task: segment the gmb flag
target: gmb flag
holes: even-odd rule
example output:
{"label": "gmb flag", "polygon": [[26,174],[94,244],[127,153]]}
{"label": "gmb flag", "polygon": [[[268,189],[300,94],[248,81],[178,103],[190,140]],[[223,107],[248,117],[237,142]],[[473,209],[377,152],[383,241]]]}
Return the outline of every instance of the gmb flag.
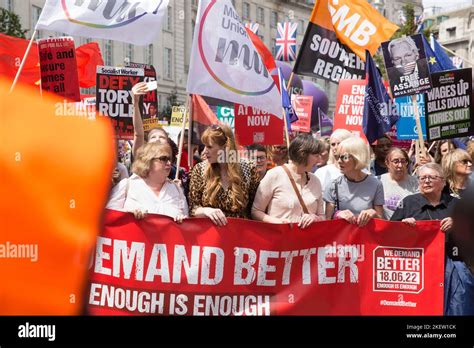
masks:
{"label": "gmb flag", "polygon": [[364,64],[366,48],[373,55],[382,42],[388,40],[399,27],[389,21],[380,14],[364,0],[319,0],[314,6],[303,42],[294,69],[295,73],[304,75],[324,78],[333,82],[337,82],[341,79],[363,79],[365,69]]}
{"label": "gmb flag", "polygon": [[166,13],[169,0],[127,0],[117,5],[117,1],[88,1],[66,0],[47,0],[37,24],[36,29],[43,29],[80,36],[122,41],[137,45],[143,45],[150,44],[161,30],[161,24]]}

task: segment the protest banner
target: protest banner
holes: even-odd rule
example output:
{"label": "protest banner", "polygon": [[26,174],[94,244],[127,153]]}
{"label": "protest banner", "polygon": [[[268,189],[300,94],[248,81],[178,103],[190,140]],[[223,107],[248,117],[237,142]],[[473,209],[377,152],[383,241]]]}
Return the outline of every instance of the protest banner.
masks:
{"label": "protest banner", "polygon": [[[170,123],[170,126],[182,127],[186,109],[184,105],[178,105],[180,106],[174,105],[176,106],[172,106],[172,111]],[[186,122],[186,127],[188,127],[189,121],[188,119]]]}
{"label": "protest banner", "polygon": [[[395,100],[400,117],[396,125],[397,131],[397,139],[403,140],[414,139],[418,139],[418,136],[416,124],[414,116],[414,107],[413,102],[411,97],[400,97],[395,99]],[[423,94],[416,95],[418,107],[420,115],[420,121],[422,126],[422,130],[423,138],[426,139],[425,112],[425,107],[424,98]]]}
{"label": "protest banner", "polygon": [[299,119],[291,124],[291,130],[295,132],[311,132],[311,118],[312,110],[313,96],[291,95],[291,102],[295,112],[298,118]]}
{"label": "protest banner", "polygon": [[425,94],[426,125],[428,141],[453,138],[474,135],[473,117],[472,72],[472,68],[467,69],[454,70],[432,74],[433,88]]}
{"label": "protest banner", "polygon": [[80,94],[76,55],[73,37],[61,37],[59,38],[50,38],[38,40],[41,77],[41,86],[42,90],[54,93],[67,99],[73,101],[81,101]]}
{"label": "protest banner", "polygon": [[133,86],[144,79],[144,69],[138,68],[127,68],[104,66],[97,66],[97,73],[96,109],[100,114],[110,117],[117,136],[120,139],[129,140],[133,139],[134,130],[133,129],[133,116],[132,93],[131,91]]}
{"label": "protest banner", "polygon": [[249,106],[239,104],[235,104],[234,108],[235,122],[235,134],[240,145],[245,146],[253,144],[272,145],[279,145],[283,144],[284,120],[274,115],[272,115],[262,110]]}
{"label": "protest banner", "polygon": [[359,136],[365,139],[365,136],[362,130],[363,113],[364,109],[365,85],[365,80],[340,80],[337,94],[334,118],[334,130],[339,129],[346,129]]}
{"label": "protest banner", "polygon": [[431,88],[430,70],[429,69],[422,37],[422,33],[408,37],[404,37],[382,43],[383,56],[389,80],[393,98],[410,95],[418,94],[426,91]]}
{"label": "protest banner", "polygon": [[[157,114],[158,108],[157,89],[150,91],[141,98],[140,109],[143,121],[144,131],[148,131],[153,128],[158,126],[158,118]],[[151,65],[131,62],[128,65],[128,67],[135,68],[140,68],[144,69],[144,82],[148,82],[157,81],[157,77],[155,68]]]}
{"label": "protest banner", "polygon": [[235,131],[235,118],[234,109],[233,107],[225,106],[217,106],[216,109],[216,115],[218,119],[221,123],[226,124],[231,128],[234,133]]}
{"label": "protest banner", "polygon": [[295,224],[269,224],[247,220],[229,218],[225,229],[217,227],[208,219],[188,219],[178,225],[170,218],[151,214],[143,220],[136,220],[132,214],[106,210],[104,230],[97,240],[96,251],[93,255],[88,293],[88,312],[93,315],[192,315],[197,316],[340,315],[441,315],[443,311],[444,255],[445,237],[436,221],[418,221],[416,228],[402,223],[373,219],[367,226],[360,228],[342,220],[318,222],[303,230]]}
{"label": "protest banner", "polygon": [[382,41],[388,40],[398,28],[397,26],[386,19],[364,0],[341,0],[337,1],[321,0],[315,3],[294,69],[294,73],[310,76],[323,78],[336,83],[341,79],[363,79],[365,75],[365,69],[364,62],[366,49],[374,54]]}
{"label": "protest banner", "polygon": [[321,137],[327,136],[331,136],[331,135],[333,131],[333,120],[326,115],[319,107],[318,109],[319,125],[320,129],[320,133]]}

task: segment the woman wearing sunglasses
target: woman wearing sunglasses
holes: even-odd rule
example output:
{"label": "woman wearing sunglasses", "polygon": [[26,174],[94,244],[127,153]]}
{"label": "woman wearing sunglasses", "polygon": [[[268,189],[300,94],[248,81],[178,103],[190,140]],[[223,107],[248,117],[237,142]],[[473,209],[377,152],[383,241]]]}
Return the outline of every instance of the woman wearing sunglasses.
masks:
{"label": "woman wearing sunglasses", "polygon": [[456,198],[461,198],[462,193],[469,184],[469,178],[472,173],[472,159],[467,151],[460,149],[455,149],[445,155],[442,160],[442,165],[444,173],[446,177],[447,184],[444,191]]}
{"label": "woman wearing sunglasses", "polygon": [[168,179],[171,168],[172,154],[172,150],[169,144],[156,142],[143,145],[137,152],[137,157],[134,162],[132,168],[133,175],[130,178],[122,180],[113,190],[107,208],[121,211],[132,212],[136,218],[142,218],[148,213],[164,215],[172,217],[175,221],[181,223],[183,219],[188,216],[188,208],[186,199],[180,187]]}
{"label": "woman wearing sunglasses", "polygon": [[333,181],[325,188],[323,197],[326,202],[326,219],[343,219],[353,224],[356,224],[361,227],[366,225],[373,218],[383,218],[384,193],[382,183],[375,177],[362,171],[368,167],[370,159],[370,154],[368,146],[361,138],[355,137],[351,137],[341,142],[338,147],[335,158],[343,175]]}
{"label": "woman wearing sunglasses", "polygon": [[195,217],[208,217],[215,225],[222,226],[227,225],[227,217],[242,218],[249,218],[250,210],[259,180],[255,167],[252,163],[239,158],[236,143],[231,129],[225,125],[214,125],[206,129],[202,136],[202,141],[205,146],[204,153],[206,160],[193,167],[190,176],[189,201],[191,215]]}
{"label": "woman wearing sunglasses", "polygon": [[383,186],[385,199],[384,210],[385,218],[390,219],[402,199],[409,195],[418,191],[418,181],[416,177],[409,175],[408,170],[409,158],[407,153],[400,148],[392,147],[388,152],[385,161],[386,168],[388,169],[388,173],[383,174],[380,176],[380,180]]}

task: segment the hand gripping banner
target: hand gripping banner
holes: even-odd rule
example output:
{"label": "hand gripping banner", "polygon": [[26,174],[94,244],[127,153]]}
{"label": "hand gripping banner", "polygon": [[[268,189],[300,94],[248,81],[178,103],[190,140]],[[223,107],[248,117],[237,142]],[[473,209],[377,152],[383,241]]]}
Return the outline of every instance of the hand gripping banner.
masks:
{"label": "hand gripping banner", "polygon": [[188,219],[180,225],[163,216],[151,215],[142,220],[135,219],[132,214],[108,210],[102,235],[98,239],[91,266],[91,279],[88,291],[88,312],[93,315],[184,315],[207,316],[254,315],[262,316],[275,315],[441,315],[443,310],[444,252],[444,234],[439,231],[439,221],[419,221],[415,229],[402,223],[373,220],[363,229],[341,220],[315,223],[305,230],[289,224],[277,225],[238,219],[229,219],[229,224],[222,228],[214,226],[209,219]]}

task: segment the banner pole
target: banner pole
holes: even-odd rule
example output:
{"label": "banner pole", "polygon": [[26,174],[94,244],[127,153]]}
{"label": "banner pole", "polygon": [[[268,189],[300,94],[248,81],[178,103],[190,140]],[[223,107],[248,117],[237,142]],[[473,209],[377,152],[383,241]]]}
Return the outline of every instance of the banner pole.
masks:
{"label": "banner pole", "polygon": [[420,149],[423,155],[426,155],[425,151],[426,151],[424,144],[423,136],[422,132],[422,128],[420,119],[419,112],[416,95],[412,95],[412,103],[414,107],[415,120],[417,129],[418,139],[420,147]]}
{"label": "banner pole", "polygon": [[286,89],[287,89],[287,90],[289,94],[289,89],[293,80],[294,76],[294,72],[292,72],[288,81]]}
{"label": "banner pole", "polygon": [[32,35],[29,43],[26,50],[21,63],[9,92],[11,93],[14,89],[16,85],[22,70],[23,70],[24,66],[26,62],[26,59],[30,51],[32,44],[37,33],[37,30],[35,29]]}
{"label": "banner pole", "polygon": [[285,135],[287,148],[289,149],[289,143],[290,145],[289,138],[288,128],[286,112],[284,107],[282,108],[283,112],[284,122]]}
{"label": "banner pole", "polygon": [[179,142],[179,152],[178,152],[176,168],[175,180],[179,179],[179,172],[181,159],[182,155],[182,151],[184,143],[184,136],[187,117],[188,116],[189,104],[190,96],[187,96],[185,111],[183,117],[182,129],[181,132]]}
{"label": "banner pole", "polygon": [[188,140],[187,138],[188,144],[188,166],[190,170],[191,170],[193,166],[193,162],[194,154],[192,151],[192,137],[194,133],[193,131],[194,129],[193,117],[192,96],[191,97],[191,106],[189,111],[188,124]]}
{"label": "banner pole", "polygon": [[438,43],[443,49],[449,53],[450,53],[455,56],[459,57],[464,61],[468,63],[472,66],[474,67],[474,63],[466,59],[462,56],[461,56],[448,48],[444,46],[438,42]]}

